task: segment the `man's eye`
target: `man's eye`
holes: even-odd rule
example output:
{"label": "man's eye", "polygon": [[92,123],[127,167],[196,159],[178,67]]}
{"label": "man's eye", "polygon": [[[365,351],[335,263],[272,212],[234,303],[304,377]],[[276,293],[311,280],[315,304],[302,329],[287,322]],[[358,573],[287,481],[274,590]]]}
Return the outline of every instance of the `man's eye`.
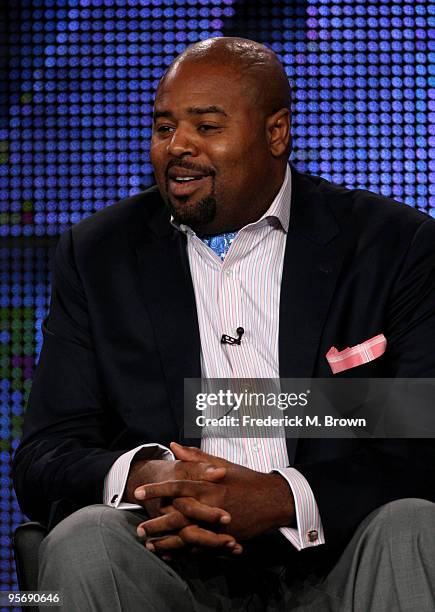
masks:
{"label": "man's eye", "polygon": [[155,130],[157,133],[164,134],[168,133],[175,128],[172,127],[172,126],[165,125],[155,126]]}
{"label": "man's eye", "polygon": [[206,132],[216,130],[218,129],[218,126],[207,124],[202,124],[199,126],[199,130]]}

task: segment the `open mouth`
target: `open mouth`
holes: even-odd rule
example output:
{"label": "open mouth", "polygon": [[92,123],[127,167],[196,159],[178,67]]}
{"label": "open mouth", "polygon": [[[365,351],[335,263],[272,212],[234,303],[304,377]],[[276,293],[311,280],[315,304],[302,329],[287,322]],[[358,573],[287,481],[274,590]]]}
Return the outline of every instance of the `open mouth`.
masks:
{"label": "open mouth", "polygon": [[202,176],[188,176],[178,177],[179,176],[170,179],[177,183],[184,183],[193,181],[197,180],[201,180],[201,179],[206,177]]}
{"label": "open mouth", "polygon": [[168,182],[168,189],[171,195],[178,197],[185,197],[190,195],[205,185],[207,181],[211,178],[209,174],[206,175],[182,169],[178,170],[174,168],[169,171]]}

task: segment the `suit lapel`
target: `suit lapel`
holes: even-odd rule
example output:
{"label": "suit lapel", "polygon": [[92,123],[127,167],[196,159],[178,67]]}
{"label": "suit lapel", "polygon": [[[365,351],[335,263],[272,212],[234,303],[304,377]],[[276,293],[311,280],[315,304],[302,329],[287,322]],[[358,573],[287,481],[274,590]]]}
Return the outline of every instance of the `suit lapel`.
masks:
{"label": "suit lapel", "polygon": [[292,169],[292,199],[290,215],[290,223],[285,250],[280,303],[279,353],[280,373],[281,378],[304,377],[308,378],[312,376],[319,343],[329,306],[341,267],[344,251],[344,236],[340,232],[338,224],[321,191],[312,181]]}
{"label": "suit lapel", "polygon": [[[292,167],[292,198],[290,214],[290,222],[285,251],[280,301],[279,354],[280,374],[281,378],[312,378],[318,351],[319,343],[333,293],[342,264],[344,248],[344,238],[322,192],[311,179],[298,173]],[[287,438],[287,444],[290,463],[294,461],[297,439]]]}
{"label": "suit lapel", "polygon": [[152,231],[145,234],[135,247],[140,283],[145,305],[154,327],[156,341],[166,379],[166,386],[173,415],[177,423],[181,439],[183,435],[183,386],[184,378],[200,378],[200,341],[195,299],[186,249],[186,237],[171,226],[169,222],[169,212],[162,208],[149,222],[148,226]]}

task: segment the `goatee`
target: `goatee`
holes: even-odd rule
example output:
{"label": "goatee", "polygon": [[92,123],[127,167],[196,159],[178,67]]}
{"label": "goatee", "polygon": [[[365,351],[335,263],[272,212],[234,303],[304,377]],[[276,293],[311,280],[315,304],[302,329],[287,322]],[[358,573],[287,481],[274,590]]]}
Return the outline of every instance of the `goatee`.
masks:
{"label": "goatee", "polygon": [[174,205],[170,198],[167,198],[167,204],[175,220],[179,224],[184,224],[192,228],[208,224],[214,220],[216,213],[216,199],[214,195],[210,195],[192,204],[190,204],[186,201]]}

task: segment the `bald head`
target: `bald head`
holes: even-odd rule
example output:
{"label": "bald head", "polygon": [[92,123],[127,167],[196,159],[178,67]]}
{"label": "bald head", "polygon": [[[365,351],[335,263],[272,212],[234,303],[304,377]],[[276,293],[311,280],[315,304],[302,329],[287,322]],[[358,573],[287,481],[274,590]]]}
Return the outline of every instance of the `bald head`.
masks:
{"label": "bald head", "polygon": [[274,53],[259,43],[241,38],[213,38],[192,45],[172,63],[160,83],[156,95],[153,117],[153,133],[150,152],[158,186],[175,219],[203,234],[210,234],[235,230],[260,218],[270,205],[284,181],[291,144],[290,129],[290,89],[283,67]]}
{"label": "bald head", "polygon": [[175,59],[166,72],[161,82],[162,84],[167,76],[178,70],[182,64],[187,62],[206,63],[210,65],[227,66],[244,84],[244,91],[254,104],[263,110],[265,115],[270,115],[282,108],[290,109],[291,101],[291,92],[289,83],[283,66],[274,52],[262,44],[248,39],[233,37],[221,37],[207,39],[190,45],[186,50]]}

